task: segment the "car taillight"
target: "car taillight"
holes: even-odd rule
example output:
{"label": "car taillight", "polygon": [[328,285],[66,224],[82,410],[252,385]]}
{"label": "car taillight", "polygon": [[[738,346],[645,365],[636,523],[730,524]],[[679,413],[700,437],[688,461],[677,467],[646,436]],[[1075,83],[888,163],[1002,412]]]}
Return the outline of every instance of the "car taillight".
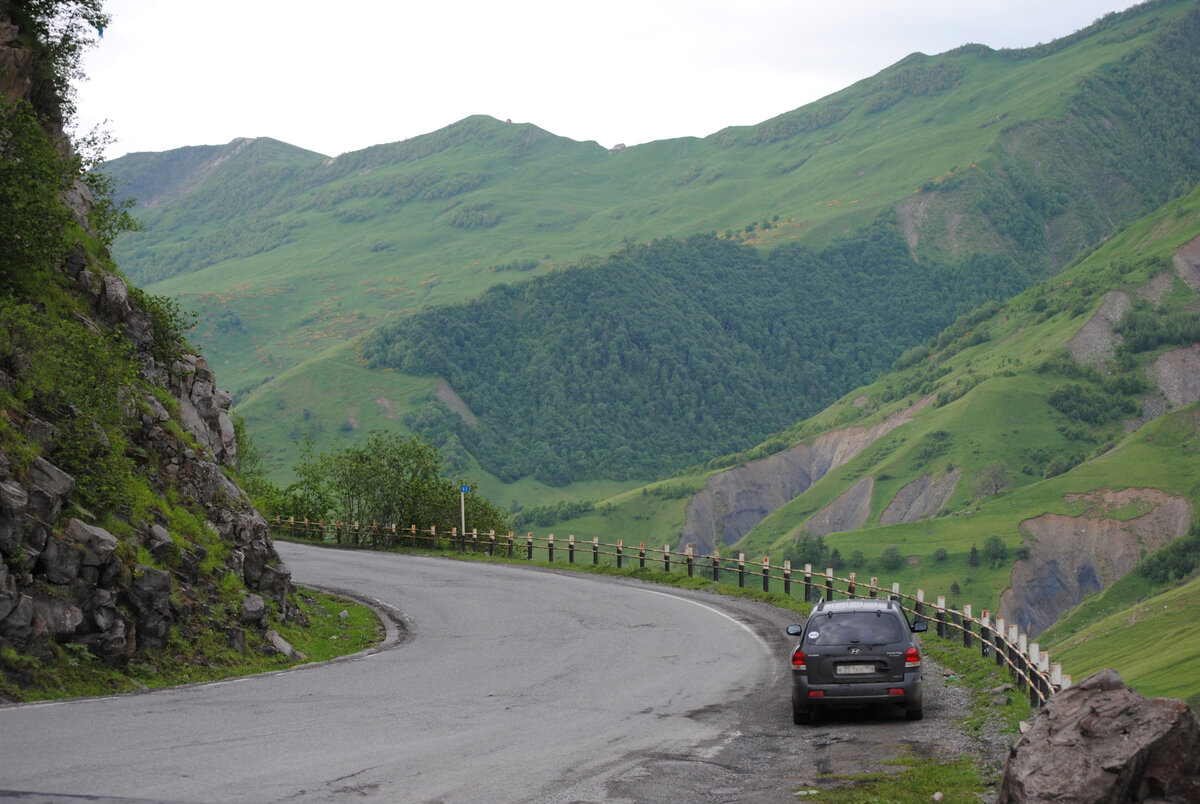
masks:
{"label": "car taillight", "polygon": [[905,657],[905,668],[911,668],[920,666],[920,655],[918,649],[915,647],[910,647],[907,651]]}
{"label": "car taillight", "polygon": [[794,669],[805,670],[806,668],[806,658],[804,653],[798,648],[793,653],[791,661]]}

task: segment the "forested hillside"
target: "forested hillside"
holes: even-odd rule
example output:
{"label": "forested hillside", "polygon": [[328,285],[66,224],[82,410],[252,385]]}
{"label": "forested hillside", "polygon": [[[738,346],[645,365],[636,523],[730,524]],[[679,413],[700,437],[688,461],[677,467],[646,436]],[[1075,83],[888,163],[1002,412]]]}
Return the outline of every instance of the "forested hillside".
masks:
{"label": "forested hillside", "polygon": [[975,259],[963,266],[923,266],[914,261],[894,225],[887,217],[817,253],[795,243],[764,251],[708,235],[630,247],[600,263],[572,268],[523,283],[493,287],[474,303],[430,308],[378,329],[362,345],[369,366],[444,377],[469,407],[471,416],[448,414],[440,401],[430,400],[404,423],[439,440],[447,453],[460,444],[489,472],[508,482],[529,474],[552,485],[592,479],[652,477],[687,464],[741,450],[825,406],[852,387],[886,369],[902,350],[935,334],[956,315],[989,299],[1009,296],[1030,282],[1029,272],[1004,257]]}
{"label": "forested hillside", "polygon": [[[388,331],[370,342],[375,365],[399,365],[408,346],[391,355],[391,334],[413,331],[404,319],[431,305],[477,300],[486,289],[577,266],[588,269],[635,258],[638,244],[706,235],[765,251],[795,242],[819,256],[886,220],[913,263],[931,274],[915,281],[949,296],[923,308],[941,308],[943,317],[914,324],[935,329],[984,299],[1002,299],[1018,283],[1052,275],[1134,219],[1183,192],[1200,176],[1195,134],[1200,128],[1200,13],[1194,0],[1161,0],[1105,17],[1073,36],[1028,50],[1001,51],[971,44],[938,56],[915,55],[832,96],[757,125],[608,152],[593,143],[574,143],[531,126],[475,117],[421,137],[329,159],[265,139],[159,154],[131,154],[108,167],[143,194],[145,230],[117,241],[118,254],[131,271],[201,315],[195,336],[234,385],[235,399],[278,476],[287,477],[302,434],[329,445],[360,440],[375,423],[436,434],[464,466],[477,460],[506,479],[526,470],[557,482],[600,472],[583,466],[596,457],[621,475],[695,463],[757,436],[726,433],[720,446],[657,445],[648,460],[626,454],[634,430],[596,425],[590,435],[617,441],[582,447],[561,413],[527,407],[538,392],[491,394],[463,387],[465,367],[428,355],[407,364],[421,375],[361,370],[352,340],[383,324]],[[728,356],[735,340],[743,351],[747,387],[763,386],[757,370],[777,361],[812,375],[787,381],[812,399],[758,392],[749,406],[760,418],[752,432],[766,433],[795,412],[816,410],[841,376],[848,387],[878,368],[876,354],[833,363],[810,353],[788,364],[772,338],[741,339],[724,332],[721,342],[697,341],[696,354]],[[676,400],[670,393],[698,380],[694,372],[615,375],[619,346],[593,327],[598,366],[587,370],[610,385],[638,390],[646,415],[668,422],[691,401],[719,406],[720,389]],[[563,345],[528,358],[539,367],[544,401],[575,402],[556,378],[579,374]],[[513,456],[481,455],[530,418],[551,424]],[[856,343],[864,331],[853,315],[822,321],[824,345]],[[479,423],[462,428],[451,394],[431,395],[441,371]],[[509,367],[474,367],[471,380],[534,380]],[[872,331],[904,334],[909,323],[880,321],[861,343],[873,344]],[[790,334],[808,326],[782,313],[771,325]],[[887,283],[887,274],[861,279],[860,299]],[[967,274],[976,270],[1001,279],[984,293]],[[591,291],[595,298],[622,297],[625,291],[611,285]],[[534,342],[515,329],[494,338]],[[736,310],[737,290],[719,288]],[[797,351],[821,341],[798,337]],[[619,270],[602,274],[625,282]]]}

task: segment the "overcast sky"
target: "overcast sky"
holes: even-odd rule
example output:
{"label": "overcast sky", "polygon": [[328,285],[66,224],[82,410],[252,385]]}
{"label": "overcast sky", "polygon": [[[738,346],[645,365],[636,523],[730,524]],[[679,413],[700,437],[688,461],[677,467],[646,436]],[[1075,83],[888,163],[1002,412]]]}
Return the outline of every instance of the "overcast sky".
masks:
{"label": "overcast sky", "polygon": [[558,135],[611,147],[685,136],[703,137],[730,125],[751,125],[799,107],[873,74],[913,52],[937,54],[972,41],[995,47],[1026,47],[1070,34],[1109,12],[1135,5],[1127,0],[781,0],[613,0],[593,4],[562,0],[460,0],[456,2],[396,0],[106,0],[113,22],[83,64],[89,79],[78,87],[78,131],[102,124],[117,138],[107,156],[228,142],[234,138],[267,136],[331,156],[431,132],[476,113],[533,124]]}

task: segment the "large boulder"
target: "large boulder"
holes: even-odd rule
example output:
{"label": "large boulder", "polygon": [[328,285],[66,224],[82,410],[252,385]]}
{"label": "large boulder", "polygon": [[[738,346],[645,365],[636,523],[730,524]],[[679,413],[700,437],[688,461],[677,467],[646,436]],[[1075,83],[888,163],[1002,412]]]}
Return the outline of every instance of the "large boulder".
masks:
{"label": "large boulder", "polygon": [[1078,804],[1116,804],[1126,802],[1200,802],[1200,720],[1184,701],[1172,699],[1148,699],[1127,686],[1115,670],[1101,670],[1074,686],[1055,694],[1034,718],[1030,729],[1013,748],[1006,763],[997,798],[998,804],[1025,802],[1072,802]]}

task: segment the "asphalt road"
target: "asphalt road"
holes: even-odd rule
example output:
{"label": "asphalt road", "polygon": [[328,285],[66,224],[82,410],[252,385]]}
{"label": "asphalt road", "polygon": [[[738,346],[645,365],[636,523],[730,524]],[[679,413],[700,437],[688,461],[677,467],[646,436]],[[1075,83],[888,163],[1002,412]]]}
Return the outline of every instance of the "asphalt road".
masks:
{"label": "asphalt road", "polygon": [[0,797],[29,801],[68,801],[73,796],[198,802],[358,800],[444,802],[512,801],[537,802],[678,800],[791,801],[797,752],[809,737],[792,727],[787,699],[785,613],[770,607],[706,593],[690,593],[584,575],[411,556],[333,551],[282,543],[277,546],[299,582],[352,593],[393,612],[399,625],[388,648],[348,660],[237,680],[129,695],[0,708]]}

